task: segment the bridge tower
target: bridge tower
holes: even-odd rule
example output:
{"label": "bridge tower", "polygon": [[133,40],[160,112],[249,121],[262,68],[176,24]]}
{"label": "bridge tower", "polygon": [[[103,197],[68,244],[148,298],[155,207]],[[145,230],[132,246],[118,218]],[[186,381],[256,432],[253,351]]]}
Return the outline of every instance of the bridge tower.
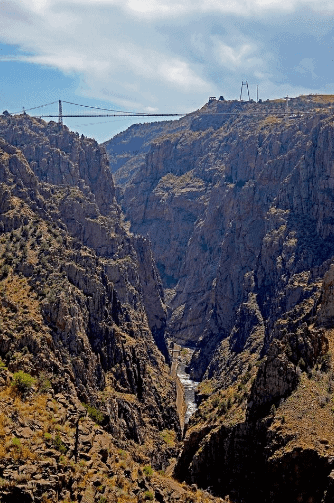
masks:
{"label": "bridge tower", "polygon": [[62,126],[63,124],[63,120],[62,107],[62,103],[60,99],[59,101],[59,117],[58,122],[59,126]]}

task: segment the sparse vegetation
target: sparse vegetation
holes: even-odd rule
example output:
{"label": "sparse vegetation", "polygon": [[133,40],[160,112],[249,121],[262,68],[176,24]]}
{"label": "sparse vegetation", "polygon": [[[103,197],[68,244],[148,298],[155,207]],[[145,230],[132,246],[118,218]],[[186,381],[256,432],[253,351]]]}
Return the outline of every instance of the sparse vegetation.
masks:
{"label": "sparse vegetation", "polygon": [[173,430],[163,430],[160,434],[162,438],[169,447],[174,447],[175,445],[176,436],[176,432]]}
{"label": "sparse vegetation", "polygon": [[31,375],[22,371],[18,371],[13,374],[12,387],[18,392],[22,394],[25,394],[32,390],[33,387],[36,381]]}
{"label": "sparse vegetation", "polygon": [[147,478],[150,478],[152,476],[153,472],[153,470],[151,466],[150,465],[146,465],[145,467],[144,465],[143,472]]}
{"label": "sparse vegetation", "polygon": [[41,372],[38,378],[38,388],[41,393],[45,393],[49,390],[51,389],[51,382],[46,373],[45,372]]}
{"label": "sparse vegetation", "polygon": [[90,418],[98,424],[102,424],[105,419],[105,414],[93,406],[83,403],[81,404],[85,407]]}

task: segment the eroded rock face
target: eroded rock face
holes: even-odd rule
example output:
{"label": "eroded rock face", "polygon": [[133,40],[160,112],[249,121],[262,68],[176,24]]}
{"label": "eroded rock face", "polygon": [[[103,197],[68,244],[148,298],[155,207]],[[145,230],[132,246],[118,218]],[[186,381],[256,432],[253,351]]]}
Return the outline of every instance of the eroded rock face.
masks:
{"label": "eroded rock face", "polygon": [[[213,489],[220,495],[230,494],[235,501],[254,501],[260,485],[259,501],[320,501],[332,493],[331,477],[333,445],[321,444],[323,425],[315,428],[317,441],[305,433],[320,416],[330,423],[331,369],[333,313],[332,296],[334,243],[332,210],[334,140],[330,98],[309,96],[290,100],[291,117],[278,116],[284,109],[283,100],[261,104],[229,102],[213,102],[189,117],[190,122],[181,132],[157,135],[145,157],[131,159],[131,177],[118,179],[122,186],[122,205],[134,231],[149,235],[169,306],[167,329],[170,337],[181,343],[198,346],[191,362],[192,377],[205,380],[200,396],[203,402],[189,426],[183,452],[176,466],[175,476]],[[294,472],[299,474],[290,488]],[[121,170],[130,168],[125,162]]]}
{"label": "eroded rock face", "polygon": [[[212,375],[213,366],[219,366],[212,359],[222,340],[230,337],[231,352],[238,352],[252,334],[252,352],[268,344],[269,333],[278,317],[318,291],[326,267],[319,269],[333,254],[331,207],[332,153],[333,133],[329,115],[329,104],[310,97],[291,99],[291,118],[274,115],[284,110],[284,102],[270,102],[262,104],[230,102],[214,102],[188,117],[183,129],[169,134],[168,130],[158,131],[144,162],[142,157],[132,157],[132,177],[121,181],[123,193],[122,205],[134,231],[150,237],[154,256],[168,296],[170,310],[168,328],[170,336],[183,343],[197,344],[204,349],[196,354],[193,367],[195,378]],[[257,318],[256,325],[242,334],[243,321],[248,304]],[[117,149],[112,153],[113,141],[108,143],[108,153],[118,160]],[[244,111],[246,115],[228,115]],[[119,170],[126,170],[126,161]]]}
{"label": "eroded rock face", "polygon": [[[169,454],[158,431],[170,429],[180,436],[181,430],[175,403],[176,385],[166,364],[168,356],[164,336],[166,313],[160,280],[153,261],[149,240],[129,234],[123,225],[121,212],[115,200],[115,189],[105,153],[94,141],[83,138],[56,124],[24,116],[12,118],[0,118],[0,160],[1,282],[2,286],[0,299],[2,316],[0,339],[0,355],[11,372],[23,370],[37,376],[42,372],[52,377],[53,390],[103,411],[105,429],[119,442],[132,442],[142,446],[143,453],[149,440],[152,463],[159,468],[166,468]],[[35,315],[28,318],[32,302]],[[22,298],[16,293],[22,289]],[[24,321],[25,311],[29,322]]]}

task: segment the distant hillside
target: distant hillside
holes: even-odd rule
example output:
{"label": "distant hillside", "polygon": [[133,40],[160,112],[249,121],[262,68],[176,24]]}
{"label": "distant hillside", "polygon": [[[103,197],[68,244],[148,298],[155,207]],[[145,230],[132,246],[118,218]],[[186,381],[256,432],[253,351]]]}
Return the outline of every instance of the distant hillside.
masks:
{"label": "distant hillside", "polygon": [[148,123],[131,125],[126,131],[120,133],[111,139],[102,144],[105,148],[109,158],[111,171],[112,171],[118,184],[122,186],[128,182],[136,172],[139,163],[144,162],[145,158],[145,154],[149,151],[151,142],[163,134],[176,132],[185,129],[189,124],[189,117],[178,120]]}

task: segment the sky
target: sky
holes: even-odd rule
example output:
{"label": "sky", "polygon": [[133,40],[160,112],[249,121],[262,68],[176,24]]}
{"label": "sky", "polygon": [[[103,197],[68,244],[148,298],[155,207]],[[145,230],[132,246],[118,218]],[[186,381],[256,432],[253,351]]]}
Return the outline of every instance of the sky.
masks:
{"label": "sky", "polygon": [[[250,97],[256,100],[256,90],[258,85],[260,99],[268,99],[305,94],[334,94],[334,0],[65,0],[0,0],[0,111],[17,112],[61,99],[73,103],[117,110],[153,113],[188,113],[203,106],[210,97],[223,95],[225,99],[239,99],[242,80],[249,82]],[[145,122],[147,118],[80,118],[64,119],[64,123],[74,130],[102,143],[135,122]],[[63,114],[81,114],[85,109],[63,103]],[[57,104],[27,112],[57,114]]]}

